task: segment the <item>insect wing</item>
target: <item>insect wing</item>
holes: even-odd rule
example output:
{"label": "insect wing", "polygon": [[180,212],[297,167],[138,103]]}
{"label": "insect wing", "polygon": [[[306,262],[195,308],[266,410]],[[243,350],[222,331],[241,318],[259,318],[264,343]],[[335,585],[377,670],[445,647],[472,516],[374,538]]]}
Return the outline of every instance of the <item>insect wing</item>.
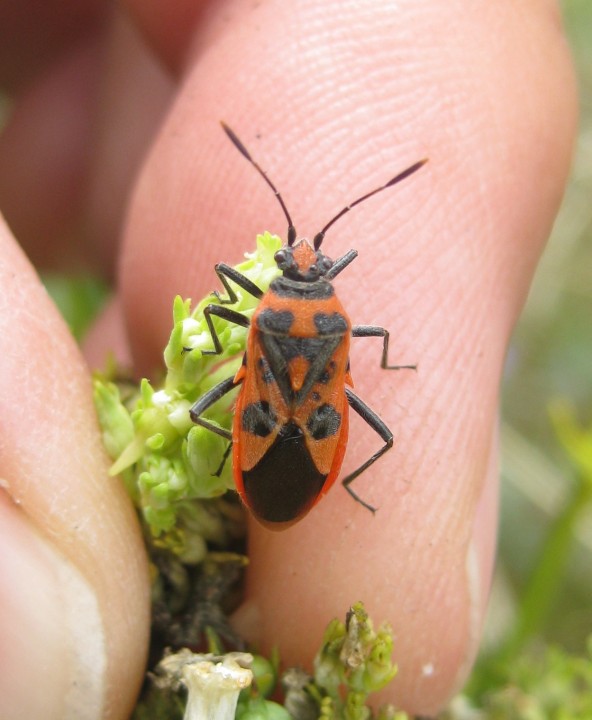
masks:
{"label": "insect wing", "polygon": [[236,403],[233,430],[233,455],[235,471],[248,471],[255,467],[274,442],[281,428],[287,420],[288,411],[279,388],[263,352],[257,331],[252,330],[249,339],[247,353],[247,364],[240,393]]}
{"label": "insect wing", "polygon": [[288,333],[275,335],[258,331],[256,317],[251,328],[241,391],[237,402],[233,438],[233,463],[236,486],[243,500],[261,522],[275,529],[282,528],[302,518],[329,488],[339,473],[346,445],[348,425],[348,406],[344,388],[346,382],[351,383],[347,369],[349,345],[349,327],[344,335],[320,338],[311,321],[301,316]]}

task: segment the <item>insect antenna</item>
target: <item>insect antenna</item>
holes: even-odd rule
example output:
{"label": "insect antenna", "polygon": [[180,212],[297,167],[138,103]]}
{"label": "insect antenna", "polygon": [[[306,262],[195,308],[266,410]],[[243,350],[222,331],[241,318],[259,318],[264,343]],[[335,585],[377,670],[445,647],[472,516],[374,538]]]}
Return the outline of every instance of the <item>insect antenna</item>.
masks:
{"label": "insect antenna", "polygon": [[315,235],[313,242],[315,250],[318,250],[328,229],[339,219],[357,205],[376,194],[396,184],[405,179],[418,170],[429,160],[425,157],[397,175],[385,184],[364,195],[345,207],[326,224],[322,230]]}
{"label": "insect antenna", "polygon": [[250,162],[263,178],[270,187],[280,204],[288,222],[287,245],[292,246],[296,238],[296,230],[284,201],[280,193],[264,171],[260,166],[252,157],[244,145],[230,127],[221,120],[221,124],[223,129],[231,141],[241,154]]}

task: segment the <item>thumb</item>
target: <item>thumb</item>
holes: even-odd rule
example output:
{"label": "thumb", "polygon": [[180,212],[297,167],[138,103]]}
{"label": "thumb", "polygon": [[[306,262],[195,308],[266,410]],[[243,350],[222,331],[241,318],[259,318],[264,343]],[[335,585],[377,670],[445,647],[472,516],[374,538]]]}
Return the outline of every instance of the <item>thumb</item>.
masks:
{"label": "thumb", "polygon": [[148,599],[146,563],[134,516],[124,492],[107,475],[107,462],[101,447],[93,406],[88,373],[68,332],[28,262],[2,222],[0,226],[0,413],[2,426],[0,448],[0,716],[5,720],[24,717],[42,717],[48,720],[122,718],[129,711],[142,676],[148,632]]}

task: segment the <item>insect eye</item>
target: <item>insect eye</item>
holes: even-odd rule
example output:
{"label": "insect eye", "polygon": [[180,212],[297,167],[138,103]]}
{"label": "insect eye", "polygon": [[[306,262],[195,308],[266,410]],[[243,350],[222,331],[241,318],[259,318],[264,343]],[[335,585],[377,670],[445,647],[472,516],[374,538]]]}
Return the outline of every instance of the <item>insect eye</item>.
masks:
{"label": "insect eye", "polygon": [[319,253],[317,255],[317,262],[316,267],[318,267],[320,274],[323,275],[330,270],[333,265],[333,261],[328,257]]}
{"label": "insect eye", "polygon": [[287,254],[285,250],[286,249],[279,249],[274,255],[274,259],[276,263],[278,266],[285,265],[287,260]]}

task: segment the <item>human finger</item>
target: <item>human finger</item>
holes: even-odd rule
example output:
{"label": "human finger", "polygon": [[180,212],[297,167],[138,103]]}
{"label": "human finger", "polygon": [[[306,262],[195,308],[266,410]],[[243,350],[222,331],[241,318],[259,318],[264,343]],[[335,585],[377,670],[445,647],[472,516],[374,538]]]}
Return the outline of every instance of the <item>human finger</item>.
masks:
{"label": "human finger", "polygon": [[[411,712],[430,712],[440,706],[465,676],[476,650],[493,556],[495,517],[497,391],[505,349],[562,192],[574,133],[575,103],[570,63],[555,11],[549,4],[532,3],[526,13],[509,3],[471,7],[436,6],[358,4],[332,13],[309,2],[293,12],[276,2],[255,9],[236,1],[222,5],[201,27],[183,89],[145,167],[132,204],[122,268],[122,287],[138,363],[147,370],[157,362],[169,327],[170,296],[199,296],[212,287],[208,267],[239,254],[258,230],[286,226],[267,189],[240,156],[230,170],[217,120],[230,122],[278,185],[299,228],[313,234],[337,210],[353,198],[426,154],[430,163],[403,184],[342,220],[323,245],[334,257],[355,246],[361,257],[335,284],[360,322],[383,324],[392,332],[392,362],[419,363],[417,376],[380,372],[360,339],[351,355],[356,389],[395,431],[397,444],[356,485],[356,491],[380,509],[374,518],[337,487],[305,520],[281,535],[252,526],[248,616],[255,617],[263,644],[279,644],[287,663],[309,662],[325,622],[361,596],[375,617],[389,619],[396,631],[400,672],[387,697]],[[345,468],[358,466],[378,440],[354,431]]]}
{"label": "human finger", "polygon": [[108,461],[101,445],[88,371],[70,334],[4,222],[0,229],[0,335],[3,339],[0,355],[0,399],[2,423],[2,450],[0,462],[0,564],[0,633],[3,661],[0,676],[0,717],[43,717],[49,719],[127,717],[143,674],[147,646],[149,614],[148,574],[144,550],[134,513],[123,488],[107,475]]}

